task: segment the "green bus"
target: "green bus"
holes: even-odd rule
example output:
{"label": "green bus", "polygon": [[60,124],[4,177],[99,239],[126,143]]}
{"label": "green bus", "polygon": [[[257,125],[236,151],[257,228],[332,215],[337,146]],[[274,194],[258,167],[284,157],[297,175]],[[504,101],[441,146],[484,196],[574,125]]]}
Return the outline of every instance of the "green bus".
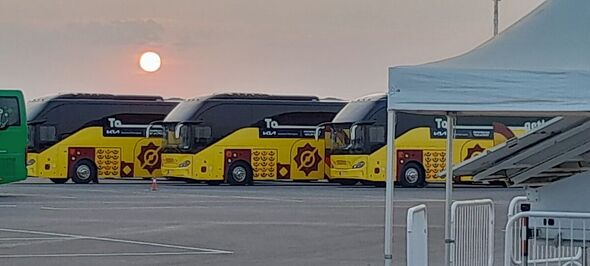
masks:
{"label": "green bus", "polygon": [[19,90],[12,90],[0,89],[0,184],[10,183],[23,180],[27,178],[26,160],[27,138],[27,123],[24,99],[22,92]]}

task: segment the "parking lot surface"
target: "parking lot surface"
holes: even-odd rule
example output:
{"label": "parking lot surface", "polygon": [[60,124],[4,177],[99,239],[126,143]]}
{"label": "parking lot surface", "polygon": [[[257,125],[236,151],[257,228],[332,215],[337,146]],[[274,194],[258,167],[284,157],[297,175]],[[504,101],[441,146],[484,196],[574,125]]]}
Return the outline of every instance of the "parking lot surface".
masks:
{"label": "parking lot surface", "polygon": [[[108,181],[88,185],[70,184],[56,185],[44,180],[30,179],[25,182],[0,186],[0,260],[2,265],[383,265],[384,189],[366,186],[342,186],[325,183],[285,183],[259,182],[252,186],[211,186],[167,181],[159,182],[158,191],[151,191],[149,181]],[[431,265],[441,265],[443,256],[444,186],[430,186],[417,189],[395,188],[394,243],[396,265],[405,265],[405,217],[407,208],[422,203],[427,203],[429,216],[429,250]],[[491,198],[496,204],[496,265],[501,261],[502,228],[505,222],[507,204],[512,197],[523,194],[521,190],[495,187],[466,186],[455,188],[456,199]]]}

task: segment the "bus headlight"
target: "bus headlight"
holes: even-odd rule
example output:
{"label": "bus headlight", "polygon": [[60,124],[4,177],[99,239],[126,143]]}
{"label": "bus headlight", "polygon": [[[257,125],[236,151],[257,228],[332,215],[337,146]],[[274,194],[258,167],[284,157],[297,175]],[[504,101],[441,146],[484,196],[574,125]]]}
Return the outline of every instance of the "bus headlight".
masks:
{"label": "bus headlight", "polygon": [[184,161],[178,165],[178,167],[183,168],[187,167],[189,166],[191,162],[188,160],[186,160]]}
{"label": "bus headlight", "polygon": [[28,165],[26,166],[30,166],[34,164],[35,164],[36,161],[33,159],[28,159],[30,160],[27,160],[26,164]]}
{"label": "bus headlight", "polygon": [[363,161],[362,161],[355,163],[352,167],[353,169],[357,169],[361,168],[365,166],[365,162]]}

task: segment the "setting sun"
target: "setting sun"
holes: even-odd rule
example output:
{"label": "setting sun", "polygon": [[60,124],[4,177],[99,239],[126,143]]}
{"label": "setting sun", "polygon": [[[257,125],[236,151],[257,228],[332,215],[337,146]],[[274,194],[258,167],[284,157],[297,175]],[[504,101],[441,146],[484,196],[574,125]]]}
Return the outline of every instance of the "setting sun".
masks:
{"label": "setting sun", "polygon": [[161,60],[160,56],[156,52],[150,51],[142,54],[139,62],[141,69],[147,72],[153,72],[158,71],[161,65]]}

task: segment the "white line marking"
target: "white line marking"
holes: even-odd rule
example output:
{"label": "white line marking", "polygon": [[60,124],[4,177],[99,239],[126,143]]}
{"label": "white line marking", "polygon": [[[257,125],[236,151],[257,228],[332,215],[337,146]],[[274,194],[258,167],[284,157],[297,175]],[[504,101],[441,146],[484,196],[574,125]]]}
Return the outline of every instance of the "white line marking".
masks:
{"label": "white line marking", "polygon": [[225,253],[218,253],[206,251],[201,252],[149,252],[127,253],[85,253],[63,254],[24,254],[4,255],[0,255],[0,258],[27,258],[50,257],[98,257],[121,256],[161,256],[184,255],[210,255],[227,254]]}
{"label": "white line marking", "polygon": [[40,231],[28,230],[11,229],[5,228],[0,228],[0,231],[7,232],[20,233],[37,234],[51,236],[63,237],[67,237],[79,239],[87,239],[101,241],[140,245],[148,246],[169,248],[185,250],[201,252],[206,252],[220,254],[233,254],[233,252],[229,251],[213,249],[201,248],[185,246],[168,244],[152,242],[139,241],[119,239],[103,237],[98,237],[81,235],[69,234],[56,233]]}
{"label": "white line marking", "polygon": [[70,196],[56,196],[52,195],[36,194],[28,194],[20,193],[18,194],[12,194],[2,195],[5,196],[25,196],[34,197],[49,198],[68,199],[76,199],[76,197]]}
{"label": "white line marking", "polygon": [[303,203],[304,201],[305,200],[286,199],[279,198],[261,197],[257,197],[239,196],[228,196],[225,198],[247,199],[245,200],[257,200],[270,201],[289,202],[296,202]]}
{"label": "white line marking", "polygon": [[15,208],[18,206],[16,205],[0,205],[0,208]]}
{"label": "white line marking", "polygon": [[110,207],[57,207],[47,206],[43,206],[39,209],[46,210],[123,210],[146,209],[184,209],[191,208],[189,209],[202,208],[209,208],[209,206],[140,206],[118,207],[114,207],[116,206]]}
{"label": "white line marking", "polygon": [[[330,227],[355,228],[383,228],[383,224],[345,223],[316,222],[294,222],[272,221],[265,222],[251,221],[203,221],[198,224],[221,225],[235,225],[258,226],[298,226],[321,227],[325,226]],[[407,224],[395,224],[394,227],[399,228],[405,228]],[[429,228],[443,228],[443,225],[429,225]]]}
{"label": "white line marking", "polygon": [[0,238],[0,241],[28,241],[47,240],[65,240],[78,239],[80,238],[66,237],[16,237],[14,238]]}

